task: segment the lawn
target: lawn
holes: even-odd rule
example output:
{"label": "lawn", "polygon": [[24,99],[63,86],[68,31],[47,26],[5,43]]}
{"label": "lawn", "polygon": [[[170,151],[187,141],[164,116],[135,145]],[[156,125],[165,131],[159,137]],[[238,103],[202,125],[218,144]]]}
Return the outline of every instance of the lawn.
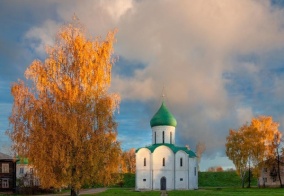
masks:
{"label": "lawn", "polygon": [[[169,191],[167,192],[169,196],[185,196],[190,195],[194,196],[217,195],[249,196],[284,195],[284,189],[274,188],[275,189],[267,188],[256,188],[257,184],[256,178],[252,178],[251,185],[253,188],[241,188],[241,181],[239,176],[234,172],[199,172],[199,183],[198,181],[199,188],[198,190],[178,191]],[[161,191],[143,191],[139,192],[134,190],[135,184],[135,174],[124,174],[123,183],[110,186],[108,190],[104,192],[95,194],[97,196],[111,196],[115,195],[119,196],[121,195],[132,196],[159,196]],[[247,187],[248,182],[246,178],[245,187]],[[100,186],[94,186],[97,187],[102,187]],[[84,187],[87,188],[92,188],[90,187]],[[87,194],[83,194],[86,196]],[[122,188],[119,187],[122,186]]]}
{"label": "lawn", "polygon": [[120,196],[118,195],[137,196],[160,196],[160,191],[144,191],[140,192],[136,191],[132,188],[133,189],[119,188],[111,188],[104,192],[95,194],[97,196],[111,196],[115,195]]}
{"label": "lawn", "polygon": [[273,189],[270,189],[248,188],[206,188],[205,189],[201,189],[190,191],[169,191],[168,194],[170,196],[185,196],[189,195],[194,196],[208,196],[206,195],[215,196],[223,196],[227,195],[234,196],[264,196],[283,195],[284,193],[284,189],[277,188]]}
{"label": "lawn", "polygon": [[[243,188],[245,189],[239,188],[201,188],[203,189],[184,191],[169,191],[167,192],[169,196],[189,196],[187,195],[196,196],[217,196],[221,195],[226,196],[224,195],[237,196],[263,196],[284,195],[284,189],[277,188],[273,189],[267,188],[263,189],[255,188]],[[101,193],[96,194],[96,196],[111,196],[115,195],[140,196],[156,196],[160,195],[160,191],[154,191],[138,192],[133,189],[117,188],[113,188]]]}
{"label": "lawn", "polygon": [[[250,188],[251,189],[246,188],[242,189],[241,186],[241,181],[239,176],[234,172],[199,172],[199,190],[183,191],[168,191],[168,195],[171,196],[195,195],[199,196],[208,195],[239,195],[243,196],[248,195],[280,195],[284,195],[284,189],[260,189],[256,188],[257,184],[256,178],[252,178],[251,186],[255,188]],[[106,192],[95,194],[101,196],[124,195],[143,196],[160,195],[160,191],[152,191],[138,192],[134,190],[135,184],[135,174],[125,174],[123,181],[122,188],[118,188],[118,185],[112,186]],[[249,185],[247,179],[245,185],[245,186]]]}
{"label": "lawn", "polygon": [[[233,171],[228,171],[224,172],[199,172],[199,174],[198,178],[199,182],[198,183],[199,187],[241,187],[242,182],[241,181],[240,177]],[[251,182],[251,186],[257,186],[257,179],[253,177],[252,176]],[[246,177],[245,183],[245,187],[248,186],[248,177]]]}

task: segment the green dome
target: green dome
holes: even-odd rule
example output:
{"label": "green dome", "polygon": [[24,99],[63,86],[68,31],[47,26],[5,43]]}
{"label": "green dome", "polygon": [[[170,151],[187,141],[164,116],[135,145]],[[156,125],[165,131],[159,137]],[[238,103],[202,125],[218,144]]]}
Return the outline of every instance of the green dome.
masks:
{"label": "green dome", "polygon": [[24,157],[17,156],[18,162],[17,160],[17,164],[29,164],[28,161],[28,159],[26,158],[22,158]]}
{"label": "green dome", "polygon": [[165,105],[164,102],[163,102],[161,106],[154,116],[152,118],[150,122],[151,127],[157,126],[161,126],[165,125],[172,126],[176,127],[177,123],[176,119],[175,118]]}

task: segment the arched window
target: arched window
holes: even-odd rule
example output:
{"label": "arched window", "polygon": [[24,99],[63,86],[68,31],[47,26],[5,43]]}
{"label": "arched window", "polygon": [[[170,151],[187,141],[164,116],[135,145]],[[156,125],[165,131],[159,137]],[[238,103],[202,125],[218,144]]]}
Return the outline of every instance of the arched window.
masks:
{"label": "arched window", "polygon": [[146,158],[144,158],[144,166],[146,166]]}
{"label": "arched window", "polygon": [[170,144],[172,144],[172,132],[170,132]]}
{"label": "arched window", "polygon": [[163,166],[165,166],[165,158],[163,158]]}
{"label": "arched window", "polygon": [[163,130],[163,137],[162,135],[163,139],[162,137],[163,141],[164,144],[165,134]]}
{"label": "arched window", "polygon": [[180,167],[184,166],[183,165],[183,158],[180,158]]}

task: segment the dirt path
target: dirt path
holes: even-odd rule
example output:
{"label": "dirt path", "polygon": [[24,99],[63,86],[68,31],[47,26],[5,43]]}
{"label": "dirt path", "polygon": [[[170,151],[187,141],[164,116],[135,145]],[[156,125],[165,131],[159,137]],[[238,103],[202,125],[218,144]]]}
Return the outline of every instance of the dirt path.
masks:
{"label": "dirt path", "polygon": [[84,189],[80,191],[80,195],[83,194],[93,194],[103,192],[107,190],[107,188],[96,188],[94,189]]}
{"label": "dirt path", "polygon": [[164,190],[161,191],[161,196],[168,196],[167,192]]}
{"label": "dirt path", "polygon": [[[84,189],[80,190],[79,195],[86,194],[94,194],[106,191],[108,189],[106,188],[94,188],[92,189]],[[39,196],[58,196],[56,195],[61,196],[65,196],[70,195],[70,192],[66,192],[68,193],[56,194],[40,195],[36,195]]]}

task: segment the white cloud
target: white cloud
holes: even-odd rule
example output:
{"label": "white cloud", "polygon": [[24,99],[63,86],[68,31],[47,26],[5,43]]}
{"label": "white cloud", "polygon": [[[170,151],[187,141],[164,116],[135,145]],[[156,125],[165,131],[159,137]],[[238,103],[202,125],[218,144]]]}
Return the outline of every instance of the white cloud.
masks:
{"label": "white cloud", "polygon": [[251,108],[242,107],[237,109],[237,114],[238,122],[240,126],[246,123],[250,123],[251,120],[253,116],[253,112]]}
{"label": "white cloud", "polygon": [[47,20],[39,27],[34,27],[29,30],[25,35],[25,39],[27,39],[28,43],[33,50],[35,50],[35,54],[36,53],[41,56],[41,57],[45,55],[45,52],[46,46],[55,44],[54,43],[56,34],[59,28],[60,24],[52,20]]}
{"label": "white cloud", "polygon": [[[92,33],[103,36],[111,29],[118,28],[117,41],[115,53],[127,60],[133,60],[144,63],[145,67],[134,72],[133,76],[123,77],[114,73],[112,88],[122,94],[122,98],[126,100],[138,100],[146,102],[156,100],[164,85],[174,113],[178,116],[179,130],[182,143],[186,139],[190,141],[206,140],[208,149],[220,150],[224,145],[226,135],[229,129],[242,122],[247,121],[254,115],[253,108],[240,106],[239,102],[244,101],[241,92],[237,92],[236,96],[229,96],[230,89],[225,86],[229,83],[223,77],[224,73],[229,72],[240,74],[244,73],[253,81],[257,88],[262,88],[259,81],[263,79],[257,74],[264,65],[257,62],[240,62],[238,57],[244,55],[253,55],[257,57],[265,55],[270,52],[284,48],[284,10],[271,5],[269,1],[241,0],[226,0],[174,1],[156,1],[148,0],[140,1],[75,1],[71,3],[62,2],[57,8],[58,14],[62,20],[69,22],[74,12]],[[49,43],[52,29],[56,27],[57,22],[47,21],[40,27],[36,27],[27,32],[27,37],[42,40],[38,43]],[[36,50],[40,52],[41,46],[36,45]],[[276,92],[282,92],[282,88]]]}

